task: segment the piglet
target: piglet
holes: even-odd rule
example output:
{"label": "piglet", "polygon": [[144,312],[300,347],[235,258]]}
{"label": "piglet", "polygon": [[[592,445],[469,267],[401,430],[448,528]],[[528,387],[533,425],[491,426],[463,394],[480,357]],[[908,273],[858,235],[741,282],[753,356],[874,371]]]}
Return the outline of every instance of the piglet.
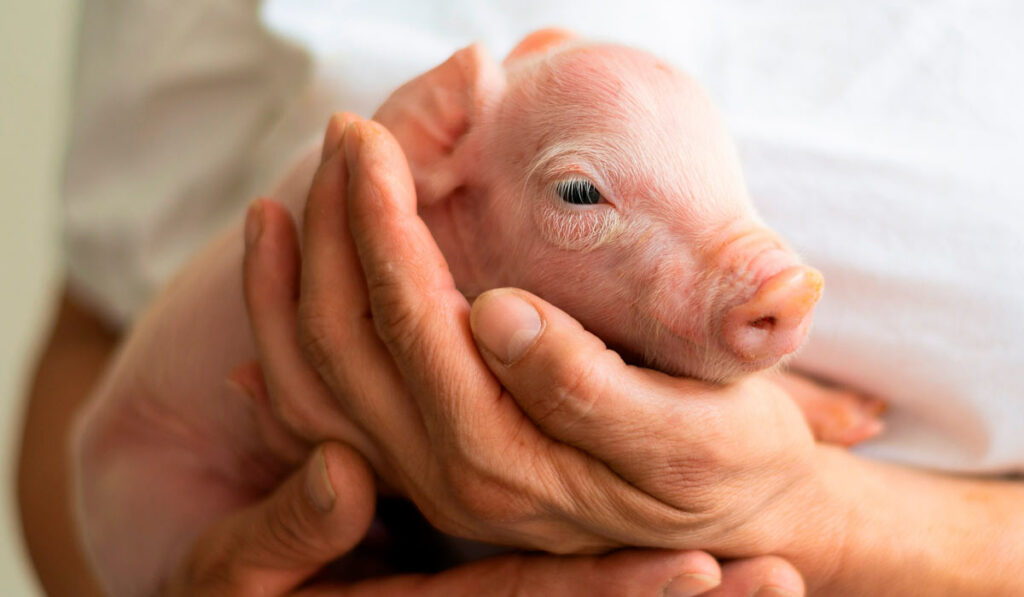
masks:
{"label": "piglet", "polygon": [[[823,287],[822,275],[806,265],[756,215],[745,188],[736,151],[716,110],[696,82],[650,54],[622,46],[584,43],[563,32],[548,29],[527,37],[500,65],[473,45],[394,92],[374,117],[390,129],[405,149],[415,181],[421,214],[446,257],[458,287],[469,297],[499,285],[524,288],[558,305],[633,361],[673,373],[722,383],[772,367],[801,346]],[[239,496],[225,493],[209,479],[224,479],[227,486],[251,486],[255,496],[279,477],[247,398],[227,381],[240,364],[256,359],[241,293],[242,238],[239,224],[210,245],[161,294],[136,325],[80,421],[77,445],[83,532],[98,568],[130,570],[133,574],[106,579],[116,594],[137,594],[172,567],[204,521],[188,511],[192,504],[217,504],[228,510]],[[790,380],[794,395],[804,403],[820,439],[852,444],[878,431],[871,404],[802,380]],[[291,431],[306,440],[350,437],[351,429],[339,407],[309,404],[299,418],[306,423]],[[310,153],[276,195],[299,217],[319,155]]]}

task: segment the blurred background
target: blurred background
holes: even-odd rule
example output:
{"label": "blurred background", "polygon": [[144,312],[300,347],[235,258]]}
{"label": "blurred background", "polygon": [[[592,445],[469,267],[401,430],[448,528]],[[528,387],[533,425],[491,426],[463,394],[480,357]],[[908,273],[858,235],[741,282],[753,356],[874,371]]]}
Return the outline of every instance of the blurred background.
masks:
{"label": "blurred background", "polygon": [[72,51],[76,30],[77,2],[70,0],[48,0],[41,2],[0,0],[0,204],[3,214],[0,218],[0,425],[0,457],[3,465],[2,516],[0,520],[0,595],[7,597],[33,596],[41,594],[28,565],[17,520],[13,481],[23,395],[29,380],[29,370],[47,325],[60,277],[57,213],[60,170],[65,139],[73,61]]}

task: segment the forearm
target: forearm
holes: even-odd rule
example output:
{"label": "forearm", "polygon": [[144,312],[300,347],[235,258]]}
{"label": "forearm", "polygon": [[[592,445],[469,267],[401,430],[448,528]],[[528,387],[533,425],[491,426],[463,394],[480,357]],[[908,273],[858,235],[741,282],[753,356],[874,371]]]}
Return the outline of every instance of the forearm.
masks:
{"label": "forearm", "polygon": [[[838,565],[829,578],[817,578],[817,593],[825,595],[1024,595],[1024,578],[1018,573],[1024,560],[1024,485],[1015,482],[982,480],[946,476],[870,461],[836,449],[822,448],[820,455],[828,507],[821,510],[824,515],[841,518],[845,524],[840,546],[833,540],[831,548],[839,547]],[[813,537],[807,544],[829,549],[820,537]],[[814,571],[805,571],[812,580]]]}
{"label": "forearm", "polygon": [[66,295],[62,300],[54,329],[38,364],[25,411],[18,468],[18,500],[24,537],[36,571],[48,595],[84,596],[100,594],[79,544],[75,530],[70,497],[70,466],[67,446],[72,420],[102,372],[117,338],[90,312]]}

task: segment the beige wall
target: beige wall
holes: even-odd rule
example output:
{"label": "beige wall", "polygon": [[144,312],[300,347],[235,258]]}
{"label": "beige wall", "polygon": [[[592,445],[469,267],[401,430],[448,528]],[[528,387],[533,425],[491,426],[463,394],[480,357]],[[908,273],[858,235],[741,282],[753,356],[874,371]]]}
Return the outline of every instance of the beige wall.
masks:
{"label": "beige wall", "polygon": [[0,0],[0,201],[0,387],[0,461],[3,465],[0,528],[0,595],[14,597],[41,594],[25,560],[13,497],[14,458],[28,365],[38,347],[39,336],[46,324],[59,277],[59,253],[56,217],[58,178],[66,124],[77,3],[72,0]]}

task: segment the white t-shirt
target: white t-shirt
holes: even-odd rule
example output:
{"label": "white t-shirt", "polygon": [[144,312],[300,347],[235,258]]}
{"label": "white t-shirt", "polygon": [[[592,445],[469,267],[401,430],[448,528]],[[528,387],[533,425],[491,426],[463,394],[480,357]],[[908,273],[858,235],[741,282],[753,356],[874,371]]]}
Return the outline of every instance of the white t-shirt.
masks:
{"label": "white t-shirt", "polygon": [[126,324],[182,262],[249,200],[268,190],[302,145],[321,132],[330,113],[343,108],[369,115],[391,90],[473,40],[484,41],[499,58],[532,29],[554,25],[652,50],[702,80],[730,123],[742,153],[748,184],[762,216],[827,277],[827,286],[809,341],[794,363],[805,371],[882,397],[890,403],[885,435],[859,448],[864,454],[947,471],[1024,472],[1024,36],[1024,5],[1010,0],[982,2],[757,2],[722,0],[604,2],[545,0],[494,2],[471,0],[276,1],[222,0],[211,2],[86,2],[73,132],[65,189],[68,257],[73,288],[118,323]]}

